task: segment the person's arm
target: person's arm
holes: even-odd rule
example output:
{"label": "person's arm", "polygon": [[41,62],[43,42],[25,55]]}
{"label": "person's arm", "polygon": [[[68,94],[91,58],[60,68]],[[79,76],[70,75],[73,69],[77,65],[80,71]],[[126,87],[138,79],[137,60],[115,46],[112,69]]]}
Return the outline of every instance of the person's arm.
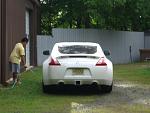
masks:
{"label": "person's arm", "polygon": [[25,55],[25,50],[23,46],[20,46],[19,51],[20,49],[19,53],[21,58],[22,65],[23,63],[24,68],[27,68],[26,64]]}
{"label": "person's arm", "polygon": [[25,60],[25,56],[23,55],[21,55],[21,60],[25,68],[27,68]]}

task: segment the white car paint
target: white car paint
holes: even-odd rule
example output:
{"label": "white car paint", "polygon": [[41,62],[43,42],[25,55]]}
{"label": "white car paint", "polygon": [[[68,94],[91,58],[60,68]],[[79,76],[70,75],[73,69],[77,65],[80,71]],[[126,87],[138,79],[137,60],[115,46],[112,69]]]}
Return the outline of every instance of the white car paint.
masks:
{"label": "white car paint", "polygon": [[[113,66],[111,61],[107,59],[102,50],[99,44],[95,43],[87,42],[60,42],[62,43],[57,43],[55,44],[49,57],[44,61],[43,66],[43,86],[56,85],[60,83],[66,84],[81,85],[90,85],[94,83],[95,83],[98,85],[105,85],[112,88],[113,80]],[[97,52],[93,54],[63,54],[58,51],[58,47],[71,46],[73,45],[90,46],[98,47],[97,48]],[[49,64],[52,60],[51,61],[52,57],[59,65],[49,65]],[[83,74],[80,74],[74,75],[74,71],[75,73],[76,71]],[[100,61],[99,66],[96,66],[96,64]],[[104,65],[102,64],[101,66],[101,62],[103,61]],[[80,72],[77,71],[80,70]],[[86,55],[86,59],[85,57]]]}

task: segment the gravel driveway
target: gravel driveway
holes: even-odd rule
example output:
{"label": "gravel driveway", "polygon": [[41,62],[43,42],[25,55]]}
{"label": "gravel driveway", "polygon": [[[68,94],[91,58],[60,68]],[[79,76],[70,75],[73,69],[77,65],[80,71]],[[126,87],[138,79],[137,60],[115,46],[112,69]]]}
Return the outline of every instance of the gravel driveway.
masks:
{"label": "gravel driveway", "polygon": [[109,94],[100,94],[98,98],[93,102],[84,104],[73,103],[72,109],[73,107],[74,111],[73,113],[76,113],[77,111],[83,113],[91,113],[90,110],[94,108],[101,107],[113,106],[116,107],[120,105],[121,104],[131,105],[138,104],[142,104],[148,107],[150,107],[150,86],[146,85],[142,85],[134,84],[129,82],[119,81],[115,81],[114,84],[113,91]]}
{"label": "gravel driveway", "polygon": [[102,95],[100,99],[96,100],[95,104],[112,105],[110,104],[118,103],[116,104],[123,103],[131,104],[136,103],[150,105],[150,86],[146,85],[143,85],[133,84],[129,82],[117,81],[116,81],[114,85],[113,90],[111,94]]}

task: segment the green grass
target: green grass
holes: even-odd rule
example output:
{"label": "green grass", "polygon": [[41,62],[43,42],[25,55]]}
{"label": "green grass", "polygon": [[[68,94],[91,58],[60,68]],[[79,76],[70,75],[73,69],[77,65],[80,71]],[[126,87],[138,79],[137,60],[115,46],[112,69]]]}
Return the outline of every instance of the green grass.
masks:
{"label": "green grass", "polygon": [[[102,96],[97,94],[89,95],[76,95],[50,94],[44,94],[42,91],[41,81],[42,77],[42,72],[41,68],[36,68],[35,73],[34,75],[30,72],[23,73],[21,79],[22,79],[22,83],[21,85],[17,85],[14,89],[0,89],[0,113],[86,113],[84,112],[78,112],[70,110],[72,109],[71,105],[73,102],[78,103],[83,103],[81,104],[93,102]],[[141,84],[150,84],[150,67],[146,66],[150,64],[140,63],[135,63],[137,64],[119,65],[115,65],[114,68],[114,78],[120,80],[130,81]],[[108,107],[99,107],[96,109],[92,109],[92,113],[150,113],[150,109],[149,108],[142,105],[132,105],[134,106],[126,105],[120,105],[120,107],[116,108],[112,106]]]}
{"label": "green grass", "polygon": [[148,84],[149,86],[150,82],[150,64],[149,62],[147,63],[139,63],[131,64],[119,65],[115,65],[114,68],[114,79],[117,80],[124,80],[133,82],[139,84]]}
{"label": "green grass", "polygon": [[69,113],[71,108],[71,103],[74,102],[79,102],[83,103],[93,101],[95,98],[96,97],[92,95],[90,96],[83,96],[85,97],[78,95],[75,96],[71,95],[59,95],[51,94],[53,95],[48,94],[44,94],[42,91],[41,80],[41,75],[42,73],[40,68],[39,68],[35,71],[34,71],[37,75],[32,74],[31,72],[27,72],[22,74],[22,83],[21,85],[17,85],[14,89],[1,89],[0,92],[0,113]]}

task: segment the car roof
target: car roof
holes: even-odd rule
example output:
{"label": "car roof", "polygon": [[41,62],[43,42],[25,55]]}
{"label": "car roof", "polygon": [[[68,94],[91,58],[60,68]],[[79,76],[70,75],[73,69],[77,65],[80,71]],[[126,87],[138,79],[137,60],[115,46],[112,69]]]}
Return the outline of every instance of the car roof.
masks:
{"label": "car roof", "polygon": [[98,46],[99,44],[98,43],[88,42],[60,42],[55,44],[59,46],[66,45],[85,45]]}

